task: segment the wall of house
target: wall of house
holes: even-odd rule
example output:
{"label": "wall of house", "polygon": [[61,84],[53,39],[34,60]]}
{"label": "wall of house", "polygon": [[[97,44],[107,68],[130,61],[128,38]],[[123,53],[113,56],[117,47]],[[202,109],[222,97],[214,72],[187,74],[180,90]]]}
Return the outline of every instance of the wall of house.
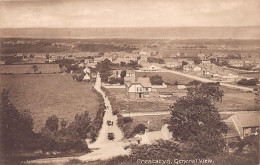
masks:
{"label": "wall of house", "polygon": [[[131,85],[131,86],[128,90],[128,92],[140,92],[144,91],[142,85],[138,84],[135,84]],[[138,91],[137,89],[138,87]],[[141,90],[140,91],[140,89],[141,89]]]}

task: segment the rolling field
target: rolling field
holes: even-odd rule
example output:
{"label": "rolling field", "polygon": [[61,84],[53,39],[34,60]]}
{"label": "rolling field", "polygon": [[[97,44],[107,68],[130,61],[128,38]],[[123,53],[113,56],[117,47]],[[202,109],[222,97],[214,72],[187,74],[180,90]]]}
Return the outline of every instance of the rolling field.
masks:
{"label": "rolling field", "polygon": [[34,131],[39,131],[44,125],[47,118],[55,113],[59,118],[62,118],[70,122],[73,120],[76,113],[82,113],[87,110],[90,114],[92,120],[96,114],[98,107],[99,103],[96,95],[92,91],[92,85],[90,84],[77,82],[72,79],[70,74],[26,74],[24,75],[0,75],[0,86],[1,92],[3,88],[10,90],[9,91],[9,98],[18,110],[30,109],[34,120]]}

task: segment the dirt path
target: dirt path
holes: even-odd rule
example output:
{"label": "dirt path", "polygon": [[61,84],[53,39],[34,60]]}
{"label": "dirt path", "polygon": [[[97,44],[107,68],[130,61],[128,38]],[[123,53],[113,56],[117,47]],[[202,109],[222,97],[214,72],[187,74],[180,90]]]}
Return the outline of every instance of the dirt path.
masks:
{"label": "dirt path", "polygon": [[[96,81],[95,88],[95,89],[102,94],[103,97],[105,102],[106,110],[103,120],[103,124],[98,137],[96,141],[92,144],[88,144],[90,149],[95,149],[94,152],[79,157],[80,160],[91,160],[106,159],[111,158],[115,156],[121,155],[128,154],[128,150],[124,150],[124,146],[126,146],[126,144],[122,142],[123,136],[123,134],[117,125],[117,116],[112,114],[112,110],[110,102],[108,98],[107,96],[106,98],[105,92],[101,90],[101,80],[99,74]],[[114,141],[108,140],[108,133],[114,133],[115,137]],[[107,123],[108,120],[112,121],[114,125],[108,126]]]}

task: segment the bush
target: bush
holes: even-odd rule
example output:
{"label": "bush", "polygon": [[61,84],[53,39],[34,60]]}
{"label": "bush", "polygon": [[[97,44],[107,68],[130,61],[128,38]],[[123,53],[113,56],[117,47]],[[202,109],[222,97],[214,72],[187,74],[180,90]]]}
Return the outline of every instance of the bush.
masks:
{"label": "bush", "polygon": [[133,128],[132,135],[140,134],[138,133],[144,133],[146,128],[147,128],[145,125],[141,123],[142,124],[138,124],[134,129]]}
{"label": "bush", "polygon": [[152,85],[162,85],[163,83],[162,77],[158,75],[154,75],[156,76],[151,76],[150,79]]}
{"label": "bush", "polygon": [[255,86],[258,82],[258,79],[256,78],[254,79],[248,79],[250,80],[244,79],[242,79],[236,83],[239,85],[251,86]]}
{"label": "bush", "polygon": [[113,110],[112,114],[115,115],[117,115],[119,113],[118,110]]}
{"label": "bush", "polygon": [[148,56],[147,60],[149,63],[153,63],[164,64],[165,63],[164,59],[161,58],[149,57]]}
{"label": "bush", "polygon": [[123,123],[126,123],[133,122],[133,118],[129,117],[124,117],[123,119]]}
{"label": "bush", "polygon": [[1,151],[6,152],[14,152],[21,149],[24,150],[28,149],[32,149],[33,145],[29,145],[34,139],[35,135],[33,131],[32,132],[33,126],[33,119],[31,115],[29,110],[24,110],[26,111],[19,112],[14,105],[10,102],[9,97],[9,91],[4,89],[1,94],[1,99],[0,104],[1,102],[0,111],[0,129]]}
{"label": "bush", "polygon": [[133,162],[137,162],[138,159],[145,160],[153,160],[157,159],[164,160],[175,159],[179,157],[180,150],[177,144],[171,141],[166,141],[160,140],[155,143],[151,145],[135,145],[131,146],[132,152],[130,156],[130,160]]}
{"label": "bush", "polygon": [[48,118],[46,121],[45,127],[51,131],[54,132],[52,131],[57,131],[59,127],[59,120],[57,116],[55,115],[53,115],[49,117]]}

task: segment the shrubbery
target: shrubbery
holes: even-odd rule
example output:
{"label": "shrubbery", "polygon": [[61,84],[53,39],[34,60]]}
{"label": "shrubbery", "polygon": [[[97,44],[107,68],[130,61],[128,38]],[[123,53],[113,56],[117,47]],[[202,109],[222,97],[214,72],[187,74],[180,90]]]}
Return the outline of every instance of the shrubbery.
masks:
{"label": "shrubbery", "polygon": [[24,110],[26,111],[19,112],[16,108],[10,101],[8,95],[8,91],[4,89],[1,95],[1,99],[0,120],[0,133],[1,147],[2,151],[7,152],[13,152],[22,149],[32,149],[30,148],[34,146],[29,145],[33,139],[35,134],[34,135],[33,128],[33,119],[31,115],[29,110]]}
{"label": "shrubbery", "polygon": [[91,131],[90,136],[92,137],[90,137],[92,141],[95,141],[99,133],[100,128],[101,129],[103,122],[103,117],[105,113],[105,105],[104,100],[102,95],[93,88],[92,89],[93,93],[94,93],[98,96],[99,104],[100,102],[98,110],[94,119],[91,125]]}
{"label": "shrubbery", "polygon": [[108,83],[113,84],[122,84],[120,85],[124,84],[124,79],[122,78],[113,77],[109,78],[109,79]]}
{"label": "shrubbery", "polygon": [[149,63],[153,63],[164,64],[165,63],[164,59],[161,58],[149,57],[148,56],[147,60]]}
{"label": "shrubbery", "polygon": [[150,79],[152,85],[162,85],[163,83],[162,77],[158,75],[153,75],[155,76],[151,76]]}
{"label": "shrubbery", "polygon": [[255,86],[258,82],[258,79],[256,78],[254,79],[248,79],[250,80],[244,79],[242,79],[236,83],[239,85],[251,86]]}

